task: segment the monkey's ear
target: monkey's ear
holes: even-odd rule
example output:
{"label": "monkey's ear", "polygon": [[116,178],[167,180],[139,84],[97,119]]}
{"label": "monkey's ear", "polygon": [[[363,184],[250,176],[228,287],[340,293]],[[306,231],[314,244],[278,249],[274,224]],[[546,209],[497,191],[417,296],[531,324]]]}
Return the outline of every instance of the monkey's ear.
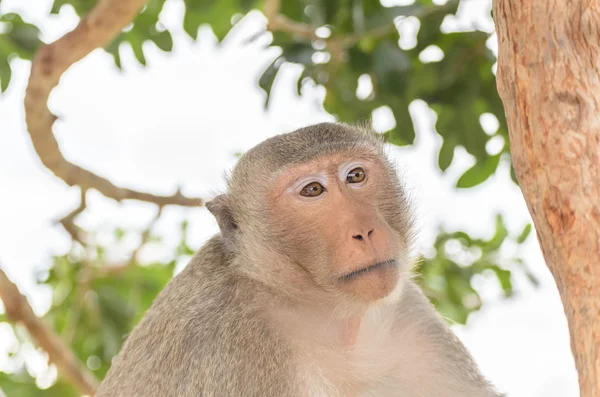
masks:
{"label": "monkey's ear", "polygon": [[233,247],[234,240],[238,227],[232,213],[230,198],[227,194],[222,194],[217,196],[212,200],[206,203],[206,207],[209,211],[216,219],[218,225],[222,235],[225,239],[229,247]]}

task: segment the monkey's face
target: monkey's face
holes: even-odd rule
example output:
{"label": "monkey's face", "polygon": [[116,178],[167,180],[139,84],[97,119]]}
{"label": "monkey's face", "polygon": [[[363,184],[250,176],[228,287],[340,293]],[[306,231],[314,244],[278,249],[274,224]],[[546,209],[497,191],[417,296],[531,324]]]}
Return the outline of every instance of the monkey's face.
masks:
{"label": "monkey's face", "polygon": [[392,180],[388,166],[376,156],[351,156],[339,154],[326,156],[288,169],[277,179],[269,193],[270,213],[268,220],[271,233],[271,246],[287,257],[292,265],[301,267],[310,274],[315,283],[326,290],[349,294],[365,301],[372,301],[384,298],[395,288],[404,269],[403,248],[399,221],[398,182]]}

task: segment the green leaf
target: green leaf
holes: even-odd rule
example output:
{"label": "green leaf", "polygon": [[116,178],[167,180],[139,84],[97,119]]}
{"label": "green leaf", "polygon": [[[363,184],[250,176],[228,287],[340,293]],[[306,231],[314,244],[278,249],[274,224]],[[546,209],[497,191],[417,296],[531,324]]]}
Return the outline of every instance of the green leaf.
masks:
{"label": "green leaf", "polygon": [[456,142],[453,136],[448,136],[443,138],[443,141],[439,151],[438,160],[438,165],[441,170],[444,171],[449,167],[453,159],[456,146]]}
{"label": "green leaf", "polygon": [[511,160],[511,162],[510,173],[511,179],[518,187],[519,185],[519,183],[515,173],[514,167]]}
{"label": "green leaf", "polygon": [[0,59],[0,92],[4,93],[7,89],[9,85],[11,78],[12,73],[10,65],[5,59]]}
{"label": "green leaf", "polygon": [[232,27],[231,19],[233,15],[244,12],[244,11],[238,0],[185,0],[186,10],[184,16],[183,26],[185,31],[192,39],[197,40],[198,30],[201,25],[208,24],[219,41],[223,40]]}
{"label": "green leaf", "polygon": [[397,78],[397,73],[404,73],[411,68],[412,63],[410,57],[394,42],[390,40],[383,40],[376,48],[373,55],[374,59],[374,72],[376,77],[382,85],[389,83],[389,80]]}
{"label": "green leaf", "polygon": [[25,369],[21,369],[17,373],[9,374],[0,372],[0,389],[5,393],[7,397],[28,397],[32,396],[41,397],[79,397],[80,395],[71,384],[59,378],[53,385],[43,390],[39,389],[36,384],[36,380],[27,373]]}
{"label": "green leaf", "polygon": [[[470,97],[465,98],[455,97],[456,109],[448,105],[431,105],[432,109],[437,112],[436,131],[443,137],[452,136],[450,143],[461,145],[466,149],[468,153],[474,156],[478,162],[477,168],[483,167],[483,161],[490,161],[490,157],[486,150],[486,144],[490,138],[484,131],[479,122],[479,118],[480,114],[475,107],[475,104]],[[494,164],[488,164],[489,167]]]}
{"label": "green leaf", "polygon": [[491,240],[488,241],[485,247],[483,247],[486,252],[495,251],[499,249],[506,239],[508,235],[508,231],[504,223],[502,215],[498,214],[496,216],[496,228],[495,233]]}
{"label": "green leaf", "polygon": [[80,16],[87,14],[96,4],[96,1],[92,0],[54,0],[52,7],[50,11],[51,14],[58,14],[63,5],[70,5],[74,8],[77,15]]}
{"label": "green leaf", "polygon": [[524,262],[521,258],[515,258],[514,261],[520,268],[531,283],[536,288],[540,286],[540,282],[538,278],[529,270]]}
{"label": "green leaf", "polygon": [[[413,67],[409,82],[406,88],[406,94],[408,98],[422,99],[430,103],[435,103],[438,99],[441,84],[440,83],[441,78],[439,77],[444,73],[434,64],[421,64],[417,57],[417,60],[413,61]],[[411,56],[415,56],[413,53]]]}
{"label": "green leaf", "polygon": [[117,68],[121,70],[122,69],[120,53],[120,46],[124,39],[123,34],[121,34],[106,47],[105,50],[113,56],[113,59]]}
{"label": "green leaf", "polygon": [[[305,81],[305,79],[310,78],[308,72],[306,68],[304,68],[298,79],[296,83],[296,92],[298,96],[302,96],[302,88]],[[271,90],[273,81],[269,87],[269,91]]]}
{"label": "green leaf", "polygon": [[[291,1],[280,1],[280,13],[286,16],[294,21],[306,23],[311,23],[310,17],[304,12],[307,6],[307,2],[295,0]],[[324,19],[322,13],[322,9],[320,10],[317,8],[313,8],[314,14],[314,19],[322,22],[317,24],[322,26]],[[314,3],[312,0],[310,3]]]}
{"label": "green leaf", "polygon": [[532,229],[532,223],[531,225],[530,223],[526,225],[523,230],[517,238],[517,242],[520,244],[524,243],[529,235]]}
{"label": "green leaf", "polygon": [[417,34],[417,48],[419,52],[439,39],[443,35],[440,29],[441,24],[447,15],[456,13],[458,8],[459,2],[458,0],[450,0],[445,4],[427,9],[427,12],[422,12],[423,16],[420,18],[421,22],[420,28]]}
{"label": "green leaf", "polygon": [[[348,33],[353,31],[353,23],[358,15],[352,10],[352,0],[329,0],[315,2],[316,10],[315,14],[312,19],[313,25],[327,25],[334,26],[337,33]],[[358,18],[358,27],[360,27],[361,22],[361,18]]]}
{"label": "green leaf", "polygon": [[272,87],[282,61],[278,56],[269,66],[265,71],[260,77],[258,82],[259,86],[266,94],[264,106],[265,110],[268,108]]}
{"label": "green leaf", "polygon": [[264,3],[264,0],[237,0],[239,1],[239,5],[243,13],[247,13],[248,12],[254,8],[262,9],[262,3]]}
{"label": "green leaf", "polygon": [[116,229],[115,227],[114,233],[115,239],[118,241],[120,241],[125,237],[126,233],[122,228],[118,227]]}
{"label": "green leaf", "polygon": [[143,43],[138,41],[130,41],[131,48],[136,58],[140,64],[146,66],[147,63],[143,49]]}
{"label": "green leaf", "polygon": [[[365,26],[367,31],[379,28],[383,25],[391,25],[394,23],[394,19],[401,16],[411,16],[416,14],[423,10],[423,5],[418,2],[413,3],[415,4],[404,6],[379,7],[375,10],[371,10],[367,14],[365,21]],[[378,2],[366,2],[369,3],[380,3]]]}
{"label": "green leaf", "polygon": [[198,32],[200,26],[204,21],[202,16],[190,11],[186,11],[183,22],[183,26],[184,30],[193,40],[197,40]]}
{"label": "green leaf", "polygon": [[312,57],[315,51],[309,43],[296,42],[287,46],[283,48],[283,56],[288,62],[301,64],[303,65],[312,64]]}
{"label": "green leaf", "polygon": [[363,50],[357,46],[351,47],[348,52],[348,68],[357,75],[359,76],[364,74],[373,75],[373,70],[374,58],[372,55],[371,51]]}
{"label": "green leaf", "polygon": [[4,32],[0,34],[0,59],[2,59],[2,63],[7,63],[14,54],[23,59],[30,60],[42,43],[39,38],[40,32],[37,26],[26,22],[18,14],[12,13],[8,13],[0,16],[0,22],[4,28]]}
{"label": "green leaf", "polygon": [[389,142],[401,146],[413,144],[416,135],[412,118],[409,111],[408,103],[397,101],[392,109],[393,114],[397,125],[389,134]]}
{"label": "green leaf", "polygon": [[471,168],[464,172],[462,176],[457,180],[456,186],[459,188],[470,188],[485,182],[497,169],[499,162],[501,153],[494,156],[490,156],[485,160],[475,163]]}
{"label": "green leaf", "polygon": [[489,267],[495,274],[505,295],[506,296],[510,296],[513,291],[511,272],[507,270],[501,268],[496,265],[493,265]]}
{"label": "green leaf", "polygon": [[165,30],[166,31],[158,32],[152,36],[152,40],[162,51],[169,52],[172,50],[173,46],[173,40],[171,35],[169,31]]}

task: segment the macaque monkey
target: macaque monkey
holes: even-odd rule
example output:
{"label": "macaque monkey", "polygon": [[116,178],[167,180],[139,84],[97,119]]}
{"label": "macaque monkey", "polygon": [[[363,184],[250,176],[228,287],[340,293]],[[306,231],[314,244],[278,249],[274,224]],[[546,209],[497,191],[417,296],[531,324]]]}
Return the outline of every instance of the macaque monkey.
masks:
{"label": "macaque monkey", "polygon": [[268,139],[244,154],[230,175],[227,191],[206,205],[217,221],[220,231],[199,250],[187,267],[168,284],[127,339],[95,397],[500,397],[480,371],[469,353],[411,279],[412,213],[405,193],[377,135],[363,128],[335,123],[321,123]]}

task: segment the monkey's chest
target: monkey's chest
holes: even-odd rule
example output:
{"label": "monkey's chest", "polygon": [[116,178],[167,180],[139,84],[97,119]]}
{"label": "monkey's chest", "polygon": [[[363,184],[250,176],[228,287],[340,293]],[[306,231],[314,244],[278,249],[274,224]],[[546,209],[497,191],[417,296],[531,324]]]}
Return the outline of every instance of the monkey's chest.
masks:
{"label": "monkey's chest", "polygon": [[421,383],[432,371],[427,363],[431,361],[432,352],[425,340],[425,336],[414,327],[405,327],[401,329],[394,329],[383,323],[375,323],[370,326],[366,323],[355,345],[349,346],[326,347],[313,345],[304,352],[301,362],[308,397],[387,397],[412,396],[411,390],[415,390],[416,383]]}
{"label": "monkey's chest", "polygon": [[307,397],[350,397],[369,396],[382,384],[389,384],[395,377],[398,368],[397,355],[390,355],[390,340],[377,340],[361,341],[355,345],[342,348],[320,347],[304,353],[301,362],[304,380],[306,384]]}

